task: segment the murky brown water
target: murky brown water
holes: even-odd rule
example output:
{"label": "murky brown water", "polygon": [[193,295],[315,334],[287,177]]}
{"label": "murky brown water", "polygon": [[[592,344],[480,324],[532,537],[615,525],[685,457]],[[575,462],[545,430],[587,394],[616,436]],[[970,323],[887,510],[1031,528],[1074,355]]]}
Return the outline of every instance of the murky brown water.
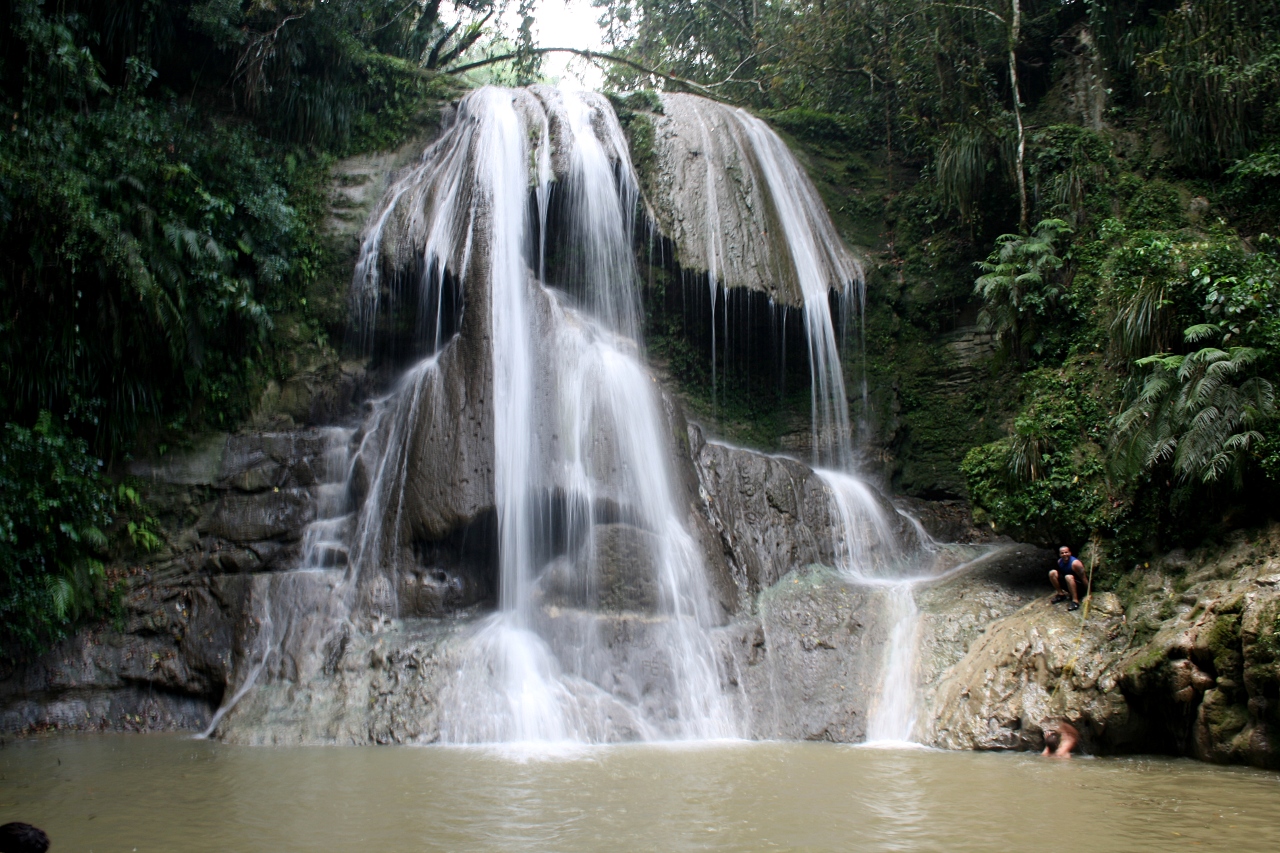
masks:
{"label": "murky brown water", "polygon": [[1036,756],[877,750],[812,744],[748,744],[595,748],[553,757],[447,748],[236,748],[172,736],[80,736],[10,741],[0,752],[0,823],[24,819],[48,830],[54,851],[162,851],[238,853],[301,851],[606,851],[980,851],[1157,851],[1215,849],[1239,853],[1280,850],[1280,774],[1162,759],[1091,759],[1055,763]]}

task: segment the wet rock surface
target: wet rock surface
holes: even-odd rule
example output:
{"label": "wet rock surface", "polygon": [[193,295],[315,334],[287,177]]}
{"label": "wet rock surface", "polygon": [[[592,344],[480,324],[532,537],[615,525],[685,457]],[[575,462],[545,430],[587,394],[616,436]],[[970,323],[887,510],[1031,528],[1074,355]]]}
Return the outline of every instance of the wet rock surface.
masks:
{"label": "wet rock surface", "polygon": [[458,662],[455,652],[468,624],[457,620],[417,619],[397,620],[378,618],[341,637],[330,651],[321,678],[267,681],[245,695],[229,715],[254,724],[225,726],[218,733],[227,742],[252,745],[363,744],[421,744],[437,742],[440,733],[439,698]]}
{"label": "wet rock surface", "polygon": [[1125,582],[1123,599],[1112,592],[1095,595],[1091,608],[1071,613],[1041,597],[1012,615],[996,620],[940,682],[933,703],[935,719],[928,739],[946,748],[1040,749],[1045,725],[1063,717],[1080,730],[1086,752],[1148,752],[1188,755],[1204,760],[1280,768],[1280,644],[1280,525],[1265,530],[1239,534],[1226,548],[1206,548],[1197,553],[1171,552]]}
{"label": "wet rock surface", "polygon": [[17,731],[50,728],[101,729],[202,729],[223,699],[232,670],[237,628],[245,619],[248,584],[253,576],[296,566],[299,538],[314,514],[314,490],[322,479],[331,432],[306,428],[298,431],[215,434],[196,440],[190,449],[132,463],[128,471],[143,483],[144,498],[163,523],[165,541],[160,550],[137,563],[109,567],[122,598],[119,619],[81,630],[43,655],[0,671],[0,730]]}
{"label": "wet rock surface", "polygon": [[814,563],[831,563],[833,556],[829,496],[820,479],[810,468],[797,461],[706,441],[698,427],[690,428],[690,449],[693,456],[704,513],[716,535],[736,586],[740,603],[745,603],[794,568]]}
{"label": "wet rock surface", "polygon": [[[707,441],[697,425],[689,429],[689,441],[704,518],[715,533],[738,594],[739,607],[749,607],[752,599],[794,568],[812,564],[834,564],[833,518],[830,494],[824,481],[812,468],[796,460]],[[887,500],[875,493],[886,517],[890,519],[890,533],[902,540],[909,536],[909,521],[898,514]],[[874,530],[866,534],[871,551],[888,544],[874,541]]]}
{"label": "wet rock surface", "polygon": [[751,737],[856,742],[865,739],[869,704],[876,691],[888,629],[878,599],[880,591],[853,585],[826,566],[813,565],[790,572],[760,595],[756,613],[724,630],[722,639],[730,688],[740,692]]}
{"label": "wet rock surface", "polygon": [[0,672],[0,732],[53,729],[202,730],[220,701],[231,669],[232,634],[241,614],[243,591],[240,577],[202,577],[197,570],[182,575],[150,578],[144,572],[122,600],[122,631],[106,624],[79,632],[33,661]]}

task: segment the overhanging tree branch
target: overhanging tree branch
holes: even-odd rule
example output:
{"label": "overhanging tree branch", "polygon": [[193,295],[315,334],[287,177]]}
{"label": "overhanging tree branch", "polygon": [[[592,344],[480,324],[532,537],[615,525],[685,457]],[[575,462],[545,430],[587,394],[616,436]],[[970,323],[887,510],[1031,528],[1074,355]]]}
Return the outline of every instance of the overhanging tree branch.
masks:
{"label": "overhanging tree branch", "polygon": [[696,90],[709,97],[717,97],[712,90],[731,82],[756,82],[735,80],[731,77],[717,83],[703,84],[645,66],[633,60],[616,54],[606,53],[583,49],[563,47],[547,47],[521,52],[512,52],[483,59],[445,70],[445,73],[457,74],[500,62],[516,59],[522,56],[556,53],[566,53],[581,57],[594,62],[606,61],[622,65],[647,74]]}
{"label": "overhanging tree branch", "polygon": [[942,8],[983,13],[993,18],[1003,24],[1007,22],[1005,18],[993,10],[978,6],[955,3],[937,2],[926,4],[902,17],[894,26],[900,25],[913,15],[919,14],[932,8]]}

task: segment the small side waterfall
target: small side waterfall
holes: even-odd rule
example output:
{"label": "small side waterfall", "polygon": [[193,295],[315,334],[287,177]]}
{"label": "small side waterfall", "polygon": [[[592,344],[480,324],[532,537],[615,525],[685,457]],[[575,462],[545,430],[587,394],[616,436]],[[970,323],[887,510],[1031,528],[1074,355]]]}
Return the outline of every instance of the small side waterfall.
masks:
{"label": "small side waterfall", "polygon": [[889,520],[894,510],[857,478],[846,473],[826,470],[818,472],[828,488],[833,515],[833,529],[836,540],[837,568],[853,582],[876,590],[880,594],[884,616],[891,627],[883,652],[879,693],[872,702],[867,727],[867,742],[911,743],[919,711],[916,671],[921,617],[914,598],[914,586],[936,575],[935,543],[913,519],[906,537],[901,536]]}
{"label": "small side waterfall", "polygon": [[[773,302],[797,307],[803,312],[811,381],[812,457],[828,489],[837,566],[851,582],[877,589],[882,594],[884,613],[893,626],[885,650],[880,691],[872,707],[867,738],[879,741],[910,741],[917,713],[915,664],[920,624],[911,587],[931,573],[933,542],[913,520],[911,535],[902,540],[890,518],[896,511],[853,475],[855,459],[847,393],[832,310],[832,297],[842,313],[864,308],[865,286],[861,267],[843,245],[813,185],[790,150],[764,122],[744,111],[693,96],[668,94],[663,97],[664,116],[658,123],[657,143],[658,161],[656,215],[675,243],[683,264],[706,271],[715,305],[717,291],[740,287],[765,291]],[[865,380],[859,384],[865,408],[867,390]]]}
{"label": "small side waterfall", "polygon": [[[846,388],[831,305],[833,293],[841,313],[861,306],[865,284],[862,268],[841,241],[811,181],[780,137],[761,120],[743,110],[691,95],[665,94],[656,136],[657,162],[655,214],[676,245],[683,266],[706,271],[714,308],[719,293],[726,299],[731,287],[764,291],[775,305],[797,307],[803,315],[812,385],[812,446],[815,463],[849,471],[854,463]],[[713,372],[716,345],[713,319]]]}
{"label": "small side waterfall", "polygon": [[920,630],[920,614],[914,598],[915,579],[901,579],[885,586],[885,611],[892,625],[884,661],[881,688],[868,720],[867,741],[871,743],[883,742],[892,743],[912,742],[915,727],[919,714],[918,689],[916,672]]}

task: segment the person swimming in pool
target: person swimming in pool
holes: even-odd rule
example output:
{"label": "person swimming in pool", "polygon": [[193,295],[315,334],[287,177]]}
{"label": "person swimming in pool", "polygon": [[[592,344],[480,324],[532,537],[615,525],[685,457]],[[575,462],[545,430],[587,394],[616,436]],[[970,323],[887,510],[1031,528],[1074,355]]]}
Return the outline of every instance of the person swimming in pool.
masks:
{"label": "person swimming in pool", "polygon": [[1069,723],[1063,720],[1044,730],[1044,736],[1045,747],[1041,756],[1059,758],[1070,758],[1079,741],[1079,731]]}
{"label": "person swimming in pool", "polygon": [[0,853],[44,853],[48,850],[50,842],[46,833],[36,827],[29,824],[18,822],[12,822],[0,826]]}

